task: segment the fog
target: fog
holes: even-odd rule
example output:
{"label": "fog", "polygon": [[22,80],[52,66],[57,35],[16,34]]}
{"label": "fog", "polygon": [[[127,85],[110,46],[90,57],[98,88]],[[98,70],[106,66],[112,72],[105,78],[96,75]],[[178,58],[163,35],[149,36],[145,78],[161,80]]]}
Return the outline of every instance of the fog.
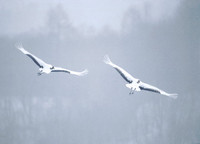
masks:
{"label": "fog", "polygon": [[[200,120],[199,105],[200,99],[199,94],[200,82],[200,26],[200,2],[196,0],[178,0],[169,2],[165,0],[154,2],[150,0],[128,2],[114,1],[110,0],[104,8],[103,4],[95,3],[90,4],[89,0],[84,5],[77,7],[75,2],[49,1],[6,1],[2,0],[0,8],[0,45],[1,49],[0,58],[1,69],[0,98],[0,143],[5,144],[98,144],[195,144],[200,143]],[[108,54],[112,61],[126,70],[135,77],[170,93],[179,93],[177,100],[159,94],[143,91],[129,95],[130,90],[125,87],[126,82],[114,69],[103,63],[104,54]],[[65,73],[54,73],[37,76],[38,68],[32,61],[14,46],[18,41],[22,43],[25,49],[50,64],[77,71],[87,68],[90,73],[83,78]],[[106,14],[108,8],[113,8],[113,12]],[[77,9],[82,11],[74,13]],[[96,12],[95,6],[99,7]],[[92,9],[85,10],[88,7]],[[98,13],[100,10],[103,14]]]}

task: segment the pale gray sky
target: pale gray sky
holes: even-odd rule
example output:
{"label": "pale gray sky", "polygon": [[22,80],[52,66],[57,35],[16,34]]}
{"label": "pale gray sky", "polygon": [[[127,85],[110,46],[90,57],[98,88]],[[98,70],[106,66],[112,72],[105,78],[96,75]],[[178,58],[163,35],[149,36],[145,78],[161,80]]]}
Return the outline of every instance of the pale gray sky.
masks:
{"label": "pale gray sky", "polygon": [[[0,3],[1,4],[0,9],[1,15],[3,16],[1,25],[2,33],[18,34],[24,32],[31,30],[38,30],[38,28],[44,26],[47,19],[47,14],[49,10],[54,8],[58,6],[58,5],[62,6],[64,10],[67,14],[69,19],[73,26],[80,30],[85,29],[85,31],[92,28],[92,29],[97,32],[101,31],[105,27],[109,27],[114,30],[120,31],[122,26],[123,20],[125,16],[130,10],[130,9],[134,9],[136,14],[140,18],[136,20],[138,20],[153,23],[157,23],[164,20],[168,19],[174,16],[180,4],[181,0],[128,0],[124,1],[120,0],[103,0],[99,1],[87,0],[76,0],[72,1],[66,0],[54,0],[50,1],[46,0],[41,1],[29,0],[30,1],[23,0],[19,1],[13,0],[1,0]],[[4,29],[4,27],[9,27],[9,29]]]}

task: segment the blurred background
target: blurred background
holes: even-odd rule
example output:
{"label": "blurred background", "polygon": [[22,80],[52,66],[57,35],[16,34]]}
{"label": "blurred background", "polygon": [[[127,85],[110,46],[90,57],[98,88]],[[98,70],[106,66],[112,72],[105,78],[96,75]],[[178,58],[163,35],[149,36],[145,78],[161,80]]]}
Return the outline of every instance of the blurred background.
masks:
{"label": "blurred background", "polygon": [[[66,0],[39,1],[35,0],[0,0],[0,73],[0,143],[5,144],[129,144],[200,144],[200,114],[199,107],[200,99],[199,95],[200,79],[200,0],[128,0],[124,1],[120,0],[85,1],[77,0],[72,1]],[[123,68],[135,77],[142,81],[153,85],[167,92],[180,94],[176,100],[154,93],[144,91],[129,95],[129,89],[125,87],[126,82],[114,69],[103,63],[103,58],[105,54],[109,55],[112,61]],[[71,70],[80,71],[87,68],[90,73],[82,78],[64,73],[54,73],[37,76],[38,68],[30,59],[13,46],[18,42],[22,43],[25,49],[50,64],[66,68]]]}

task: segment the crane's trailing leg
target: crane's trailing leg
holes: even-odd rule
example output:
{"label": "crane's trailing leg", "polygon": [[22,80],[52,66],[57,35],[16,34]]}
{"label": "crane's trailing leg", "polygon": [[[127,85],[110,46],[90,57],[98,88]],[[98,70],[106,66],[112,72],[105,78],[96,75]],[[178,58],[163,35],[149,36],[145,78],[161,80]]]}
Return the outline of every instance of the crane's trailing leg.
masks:
{"label": "crane's trailing leg", "polygon": [[133,88],[131,88],[131,92],[130,90],[129,95],[132,94]]}
{"label": "crane's trailing leg", "polygon": [[136,89],[135,87],[133,91],[133,88],[131,88],[131,94],[135,94],[134,93]]}
{"label": "crane's trailing leg", "polygon": [[38,77],[39,76],[43,74],[40,72],[37,73]]}
{"label": "crane's trailing leg", "polygon": [[133,91],[133,87],[132,87],[130,92],[128,93],[130,94],[134,94],[134,93],[136,89],[135,87]]}
{"label": "crane's trailing leg", "polygon": [[39,76],[43,74],[44,73],[42,69],[40,68],[38,73],[36,74]]}

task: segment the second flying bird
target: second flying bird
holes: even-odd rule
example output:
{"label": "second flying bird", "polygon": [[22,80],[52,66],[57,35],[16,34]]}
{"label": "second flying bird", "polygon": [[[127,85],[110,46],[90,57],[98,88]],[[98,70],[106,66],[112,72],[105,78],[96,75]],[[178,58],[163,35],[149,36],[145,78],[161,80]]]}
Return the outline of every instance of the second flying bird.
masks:
{"label": "second flying bird", "polygon": [[167,96],[171,97],[175,99],[177,98],[177,94],[170,94],[164,91],[159,89],[156,87],[145,83],[140,81],[140,80],[135,78],[132,76],[127,72],[123,69],[112,62],[111,61],[108,56],[109,55],[105,55],[104,60],[105,63],[111,66],[119,72],[119,74],[129,83],[125,85],[127,86],[126,87],[130,88],[131,90],[129,94],[133,94],[135,90],[136,91],[139,91],[144,90],[153,92],[161,94]]}

